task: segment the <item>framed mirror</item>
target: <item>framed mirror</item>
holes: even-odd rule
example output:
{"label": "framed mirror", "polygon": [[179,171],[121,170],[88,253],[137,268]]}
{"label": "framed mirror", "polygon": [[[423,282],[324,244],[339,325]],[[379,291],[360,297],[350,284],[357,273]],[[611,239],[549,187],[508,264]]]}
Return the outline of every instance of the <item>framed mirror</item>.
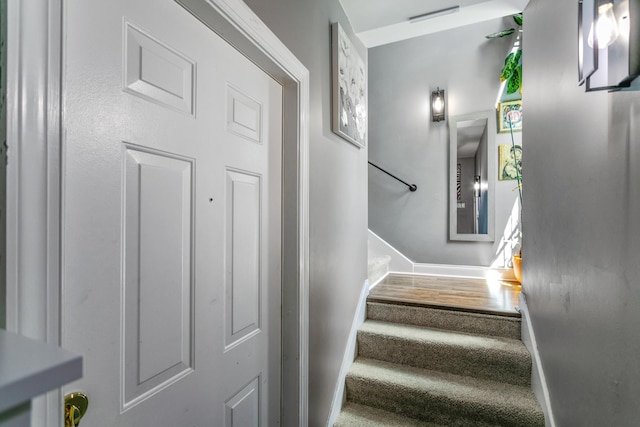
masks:
{"label": "framed mirror", "polygon": [[467,241],[490,242],[494,241],[495,216],[495,182],[497,174],[497,154],[495,149],[496,115],[494,110],[449,117],[449,241]]}

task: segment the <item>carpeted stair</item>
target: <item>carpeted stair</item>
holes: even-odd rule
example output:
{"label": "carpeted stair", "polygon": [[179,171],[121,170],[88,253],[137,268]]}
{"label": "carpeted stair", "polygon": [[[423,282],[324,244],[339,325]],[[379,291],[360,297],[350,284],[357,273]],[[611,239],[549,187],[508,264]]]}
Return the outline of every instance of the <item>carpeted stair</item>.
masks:
{"label": "carpeted stair", "polygon": [[531,362],[530,355],[520,340],[520,319],[515,317],[369,301],[367,305],[367,319],[358,332],[358,357],[349,371],[346,381],[346,402],[335,426],[414,426],[433,427],[444,426],[495,427],[499,426],[530,427],[545,426],[544,416],[530,388]]}

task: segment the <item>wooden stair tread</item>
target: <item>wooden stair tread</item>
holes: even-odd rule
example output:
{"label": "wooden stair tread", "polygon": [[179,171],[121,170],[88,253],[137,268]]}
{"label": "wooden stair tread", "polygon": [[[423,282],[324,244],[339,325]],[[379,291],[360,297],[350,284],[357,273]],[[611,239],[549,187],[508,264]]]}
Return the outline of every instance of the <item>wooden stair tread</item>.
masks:
{"label": "wooden stair tread", "polygon": [[368,298],[368,302],[377,302],[469,312],[474,313],[513,317],[519,318],[520,314],[516,309],[521,288],[517,283],[505,281],[490,281],[483,279],[477,279],[449,277],[423,276],[391,274],[372,289]]}

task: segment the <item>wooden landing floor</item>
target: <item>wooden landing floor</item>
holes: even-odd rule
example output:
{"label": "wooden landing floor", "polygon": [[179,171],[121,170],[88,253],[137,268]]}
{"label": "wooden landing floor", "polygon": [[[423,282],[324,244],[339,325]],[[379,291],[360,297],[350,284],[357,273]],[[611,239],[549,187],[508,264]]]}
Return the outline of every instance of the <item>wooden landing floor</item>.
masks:
{"label": "wooden landing floor", "polygon": [[454,309],[466,311],[515,317],[520,317],[520,313],[515,308],[518,304],[521,287],[518,283],[498,280],[492,281],[481,279],[475,279],[417,275],[391,274],[370,291],[368,301],[383,302],[410,305],[416,305],[448,309]]}

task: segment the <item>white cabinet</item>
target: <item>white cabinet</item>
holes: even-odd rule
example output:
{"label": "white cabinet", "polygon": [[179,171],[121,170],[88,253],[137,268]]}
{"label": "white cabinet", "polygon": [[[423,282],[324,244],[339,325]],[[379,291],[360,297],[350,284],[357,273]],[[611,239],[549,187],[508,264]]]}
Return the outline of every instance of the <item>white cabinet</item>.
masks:
{"label": "white cabinet", "polygon": [[30,339],[4,330],[0,330],[0,427],[22,427],[30,425],[31,400],[38,396],[72,381],[79,379],[82,375],[82,357],[71,353],[54,345]]}

